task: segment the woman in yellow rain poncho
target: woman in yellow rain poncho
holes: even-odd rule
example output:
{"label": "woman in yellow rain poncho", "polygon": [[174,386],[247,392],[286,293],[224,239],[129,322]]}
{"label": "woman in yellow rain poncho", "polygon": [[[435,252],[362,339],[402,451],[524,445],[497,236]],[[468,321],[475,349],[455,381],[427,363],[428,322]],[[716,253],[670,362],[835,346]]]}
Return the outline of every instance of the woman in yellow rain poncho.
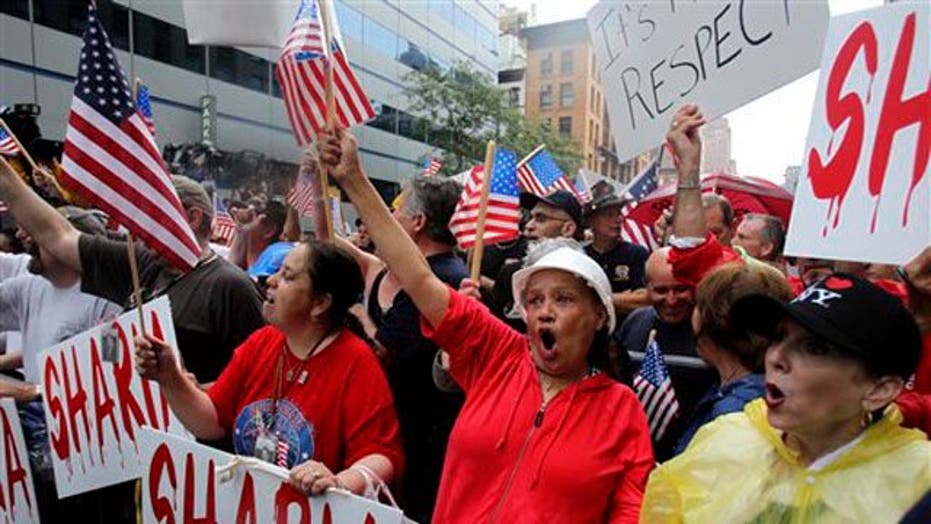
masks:
{"label": "woman in yellow rain poncho", "polygon": [[892,402],[917,365],[922,345],[916,325],[899,300],[866,281],[844,274],[835,274],[806,289],[793,303],[787,305],[759,295],[738,300],[730,311],[734,321],[773,340],[766,354],[766,397],[748,405],[743,412],[724,416],[703,427],[683,454],[659,467],[650,477],[641,516],[641,522],[750,523],[872,523],[895,522],[931,487],[931,445],[922,432],[899,427],[901,417]]}

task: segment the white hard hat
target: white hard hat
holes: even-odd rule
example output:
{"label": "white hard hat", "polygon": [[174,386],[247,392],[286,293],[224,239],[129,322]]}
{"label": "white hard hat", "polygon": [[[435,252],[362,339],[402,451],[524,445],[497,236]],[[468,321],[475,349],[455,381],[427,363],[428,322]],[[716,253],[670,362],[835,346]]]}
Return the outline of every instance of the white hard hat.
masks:
{"label": "white hard hat", "polygon": [[566,271],[582,279],[596,292],[606,311],[608,318],[607,326],[609,333],[614,331],[616,319],[612,298],[612,292],[610,284],[603,270],[595,261],[585,254],[571,248],[562,247],[544,256],[531,266],[517,271],[512,278],[512,291],[515,307],[526,322],[526,312],[523,306],[522,296],[524,290],[532,275],[542,270],[549,269],[556,269]]}

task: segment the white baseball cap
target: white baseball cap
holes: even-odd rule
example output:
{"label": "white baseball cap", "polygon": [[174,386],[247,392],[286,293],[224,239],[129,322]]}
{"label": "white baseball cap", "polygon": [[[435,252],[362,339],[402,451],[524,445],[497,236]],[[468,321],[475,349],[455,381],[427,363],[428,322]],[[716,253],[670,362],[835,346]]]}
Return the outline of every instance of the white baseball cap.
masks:
{"label": "white baseball cap", "polygon": [[606,311],[608,318],[608,328],[609,334],[615,330],[616,318],[612,298],[612,292],[610,284],[602,268],[590,257],[572,248],[562,247],[544,256],[531,266],[517,271],[512,278],[512,293],[515,306],[523,319],[526,321],[526,312],[523,306],[522,296],[524,290],[532,275],[542,270],[555,269],[566,271],[582,279],[596,292]]}

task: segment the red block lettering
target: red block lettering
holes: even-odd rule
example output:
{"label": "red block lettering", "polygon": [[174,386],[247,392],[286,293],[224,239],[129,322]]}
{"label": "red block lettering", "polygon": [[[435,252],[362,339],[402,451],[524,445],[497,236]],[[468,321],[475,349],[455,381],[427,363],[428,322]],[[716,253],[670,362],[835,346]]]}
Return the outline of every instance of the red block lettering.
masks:
{"label": "red block lettering", "polygon": [[133,360],[130,349],[131,344],[119,322],[114,322],[112,327],[116,330],[122,349],[122,353],[118,364],[114,366],[114,376],[117,388],[117,395],[124,430],[138,452],[138,447],[135,437],[134,425],[141,427],[145,424],[143,413],[130,388],[135,375],[132,364]]}
{"label": "red block lettering", "polygon": [[194,516],[195,494],[195,476],[193,455],[187,452],[185,462],[184,507],[183,524],[216,524],[216,508],[215,485],[214,479],[215,473],[214,462],[210,459],[208,466],[205,515],[199,518]]}
{"label": "red block lettering", "polygon": [[32,500],[30,499],[26,472],[22,465],[22,461],[17,451],[16,443],[13,434],[11,425],[5,411],[0,410],[0,419],[2,419],[2,426],[4,445],[4,452],[6,464],[7,485],[9,500],[9,514],[15,514],[15,507],[16,503],[15,490],[17,485],[20,485],[28,505],[31,509]]}
{"label": "red block lettering", "polygon": [[[903,210],[902,225],[907,225],[909,209],[913,191],[924,176],[931,151],[931,80],[928,81],[926,90],[908,99],[903,100],[903,93],[911,60],[916,28],[916,14],[911,12],[906,18],[899,41],[884,98],[872,153],[869,171],[869,193],[876,198],[871,224],[870,233],[875,231],[877,213],[891,149],[895,134],[900,130],[915,124],[920,124],[911,179]],[[926,69],[920,68],[923,74]]]}
{"label": "red block lettering", "polygon": [[322,524],[332,524],[332,514],[331,509],[328,503],[324,503],[323,513]]}
{"label": "red block lettering", "polygon": [[[832,227],[836,228],[839,222],[843,202],[852,183],[861,151],[864,133],[864,114],[862,101],[857,93],[848,93],[841,97],[841,90],[860,52],[865,54],[866,66],[872,81],[877,69],[877,39],[872,26],[865,21],[853,31],[842,45],[829,75],[826,96],[826,118],[834,134],[845,122],[849,122],[843,141],[830,160],[825,165],[819,152],[813,147],[809,152],[809,179],[816,198],[830,200],[827,221],[830,222],[832,211],[836,208]],[[833,136],[827,152],[830,156],[833,142]],[[827,225],[821,234],[827,235]],[[871,98],[868,91],[867,102]]]}
{"label": "red block lettering", "polygon": [[[151,309],[150,323],[152,334],[157,338],[164,340],[164,335],[158,315],[155,309]],[[160,391],[159,398],[161,409],[163,431],[168,431],[169,423],[169,408],[167,400]],[[149,381],[144,380],[143,385],[146,389],[150,385]],[[157,422],[153,417],[152,425],[157,427]]]}
{"label": "red block lettering", "polygon": [[290,505],[297,505],[301,512],[299,522],[301,524],[310,524],[311,516],[311,511],[308,497],[291,486],[290,484],[282,483],[277,492],[275,498],[275,520],[276,524],[288,524],[288,510]]}
{"label": "red block lettering", "polygon": [[[81,442],[78,433],[78,417],[82,419],[86,440],[90,443],[90,432],[87,408],[87,394],[84,388],[77,360],[76,349],[73,345],[70,349],[74,370],[74,378],[75,382],[73,390],[68,371],[65,352],[61,352],[61,365],[64,377],[65,396],[72,435],[76,451],[81,454]],[[93,465],[93,457],[90,461]]]}
{"label": "red block lettering", "polygon": [[101,457],[101,463],[105,463],[104,446],[104,419],[109,418],[117,443],[118,450],[120,448],[121,440],[114,412],[114,402],[111,397],[103,372],[103,368],[97,346],[96,340],[92,338],[90,351],[91,355],[92,380],[94,400],[95,419],[96,423],[99,453]]}
{"label": "red block lettering", "polygon": [[376,521],[374,517],[371,513],[367,513],[365,518],[364,520],[364,524],[376,524]]}
{"label": "red block lettering", "polygon": [[175,524],[175,517],[170,498],[159,495],[158,491],[163,474],[167,474],[168,481],[173,491],[177,491],[177,481],[175,468],[169,448],[166,444],[160,443],[156,449],[151,461],[149,469],[149,483],[148,488],[149,496],[156,522],[165,522],[165,524]]}
{"label": "red block lettering", "polygon": [[70,450],[67,424],[64,411],[61,400],[55,394],[53,385],[59,385],[59,375],[53,358],[47,358],[45,362],[44,377],[44,381],[46,385],[45,392],[51,417],[55,419],[58,430],[53,427],[48,428],[51,439],[52,446],[58,458],[63,461],[67,461],[70,455]]}
{"label": "red block lettering", "polygon": [[241,491],[240,500],[236,517],[236,524],[257,524],[254,482],[250,473],[246,472],[244,478],[243,487]]}

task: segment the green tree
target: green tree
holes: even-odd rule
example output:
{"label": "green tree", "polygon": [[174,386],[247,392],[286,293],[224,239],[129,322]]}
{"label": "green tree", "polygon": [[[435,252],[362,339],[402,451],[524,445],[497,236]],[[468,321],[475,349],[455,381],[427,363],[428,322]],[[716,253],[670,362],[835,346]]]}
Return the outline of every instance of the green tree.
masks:
{"label": "green tree", "polygon": [[519,157],[528,154],[542,143],[566,173],[574,173],[581,164],[578,145],[572,141],[559,137],[540,121],[524,117],[518,109],[510,106],[506,91],[498,86],[487,74],[476,71],[469,63],[459,62],[445,71],[430,67],[409,73],[405,78],[407,85],[405,92],[410,105],[408,110],[423,117],[418,124],[428,137],[429,143],[441,150],[445,174],[458,173],[483,160],[486,142],[493,139],[500,145],[514,150]]}

